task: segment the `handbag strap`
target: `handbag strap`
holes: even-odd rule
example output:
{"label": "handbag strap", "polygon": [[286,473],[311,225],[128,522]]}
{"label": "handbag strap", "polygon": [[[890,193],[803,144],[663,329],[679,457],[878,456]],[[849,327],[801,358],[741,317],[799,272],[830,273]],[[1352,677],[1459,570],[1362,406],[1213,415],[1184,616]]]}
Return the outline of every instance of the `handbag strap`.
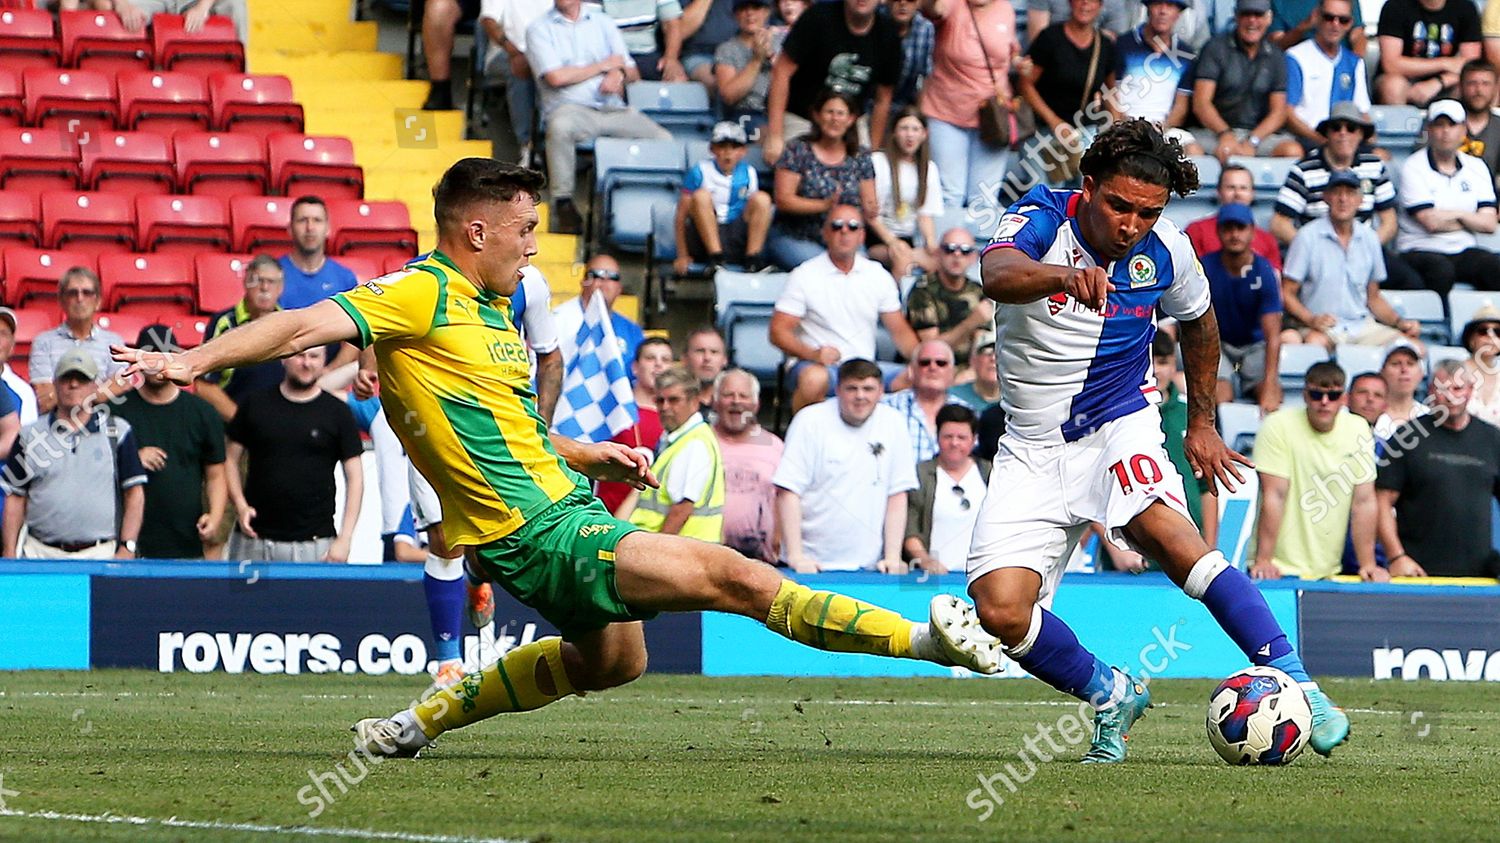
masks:
{"label": "handbag strap", "polygon": [[1096,77],[1101,49],[1102,37],[1097,28],[1094,31],[1092,55],[1087,76],[1087,80],[1083,90],[1083,96],[1079,108],[1080,113],[1084,112],[1090,98],[1093,85]]}
{"label": "handbag strap", "polygon": [[976,39],[992,83],[992,87],[998,87],[998,82],[982,38],[982,34],[972,8],[965,2],[960,2],[956,5],[964,8],[970,19],[976,35]]}

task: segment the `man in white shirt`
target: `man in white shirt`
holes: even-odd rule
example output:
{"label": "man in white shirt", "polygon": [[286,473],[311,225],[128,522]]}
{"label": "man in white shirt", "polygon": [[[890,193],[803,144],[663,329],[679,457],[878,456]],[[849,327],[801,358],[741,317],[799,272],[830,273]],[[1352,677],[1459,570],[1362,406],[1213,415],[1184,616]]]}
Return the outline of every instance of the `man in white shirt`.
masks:
{"label": "man in white shirt", "polygon": [[526,56],[526,27],[552,7],[552,0],[482,0],[479,22],[490,42],[485,55],[485,72],[489,77],[503,82],[511,125],[524,162],[531,140],[531,126],[536,107],[536,83]]}
{"label": "man in white shirt", "polygon": [[1319,6],[1315,36],[1287,49],[1288,92],[1287,99],[1289,110],[1286,129],[1299,138],[1307,149],[1323,146],[1328,140],[1315,129],[1327,119],[1334,104],[1352,101],[1361,113],[1369,113],[1371,106],[1364,60],[1343,43],[1353,24],[1352,0],[1322,0]]}
{"label": "man in white shirt", "polygon": [[783,534],[783,557],[796,572],[875,570],[890,574],[906,573],[901,551],[906,522],[906,494],[918,486],[909,438],[899,413],[879,403],[882,371],[870,360],[852,359],[838,367],[837,401],[820,403],[795,416],[789,428],[780,465],[773,476]]}
{"label": "man in white shirt", "polygon": [[1465,108],[1456,100],[1444,99],[1433,102],[1427,110],[1428,147],[1411,155],[1402,166],[1398,192],[1399,207],[1396,248],[1429,288],[1445,297],[1459,279],[1484,289],[1500,289],[1500,257],[1479,245],[1476,235],[1493,233],[1497,226],[1496,195],[1492,175],[1481,160],[1459,151],[1467,132]]}
{"label": "man in white shirt", "polygon": [[[829,368],[853,359],[875,360],[877,323],[884,323],[900,353],[910,356],[918,339],[903,315],[895,281],[885,268],[858,253],[865,239],[865,223],[860,208],[837,204],[829,212],[822,229],[827,251],[794,268],[775,307],[768,333],[773,344],[796,361],[789,374],[795,387],[792,402],[794,413],[833,394]],[[905,369],[894,363],[877,363],[887,384]]]}

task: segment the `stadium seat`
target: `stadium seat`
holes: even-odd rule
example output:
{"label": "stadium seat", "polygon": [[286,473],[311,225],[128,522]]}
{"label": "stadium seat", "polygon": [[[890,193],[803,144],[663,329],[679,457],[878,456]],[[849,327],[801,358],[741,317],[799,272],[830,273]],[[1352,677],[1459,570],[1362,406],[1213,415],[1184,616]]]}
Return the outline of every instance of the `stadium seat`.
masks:
{"label": "stadium seat", "polygon": [[1386,354],[1386,348],[1381,346],[1362,345],[1346,343],[1336,347],[1336,361],[1345,372],[1348,379],[1365,372],[1379,372],[1383,365]]}
{"label": "stadium seat", "polygon": [[769,324],[774,305],[787,281],[788,273],[745,273],[721,270],[715,275],[715,323],[724,336],[731,363],[753,373],[765,383],[774,383],[784,355],[769,341]]}
{"label": "stadium seat", "polygon": [[233,249],[238,252],[258,252],[265,251],[277,254],[288,252],[295,246],[289,231],[290,215],[292,200],[279,197],[239,196],[231,199],[229,205],[233,239]]}
{"label": "stadium seat", "polygon": [[219,131],[245,132],[265,137],[277,132],[301,133],[304,128],[304,108],[294,100],[291,80],[282,75],[219,74],[209,80],[214,128]]}
{"label": "stadium seat", "polygon": [[679,140],[708,138],[716,121],[708,89],[700,81],[670,82],[641,81],[628,84],[625,97],[629,106],[641,112],[669,131]]}
{"label": "stadium seat", "polygon": [[65,249],[96,254],[120,253],[134,251],[136,240],[136,222],[132,198],[126,195],[100,192],[52,191],[40,195],[43,242],[48,248]]}
{"label": "stadium seat", "polygon": [[1274,198],[1285,183],[1288,174],[1297,161],[1296,157],[1266,157],[1232,156],[1229,162],[1245,166],[1250,172],[1252,177],[1257,198],[1264,199]]}
{"label": "stadium seat", "polygon": [[76,137],[61,130],[21,128],[0,129],[0,189],[34,192],[63,189],[75,189],[79,188],[80,154]]}
{"label": "stadium seat", "polygon": [[1460,362],[1469,359],[1469,352],[1462,347],[1441,345],[1428,345],[1427,350],[1427,374],[1429,378],[1437,365],[1444,360],[1454,360]]}
{"label": "stadium seat", "polygon": [[91,131],[112,130],[118,125],[119,109],[113,75],[91,70],[32,68],[23,72],[23,89],[27,110],[27,124],[41,128],[57,128],[80,134]]}
{"label": "stadium seat", "polygon": [[22,126],[25,119],[25,109],[20,75],[10,67],[0,67],[0,128]]}
{"label": "stadium seat", "polygon": [[176,178],[171,149],[165,137],[154,132],[90,132],[86,143],[80,143],[84,184],[87,190],[123,193],[131,195],[150,194],[169,194],[174,192]]}
{"label": "stadium seat", "polygon": [[1305,384],[1306,370],[1315,363],[1329,360],[1329,355],[1326,349],[1315,344],[1295,343],[1282,345],[1279,361],[1279,378],[1285,394],[1300,394]]}
{"label": "stadium seat", "polygon": [[17,191],[0,191],[0,246],[7,247],[17,246],[39,248],[41,244],[41,228],[39,220],[39,208],[36,195],[29,192]]}
{"label": "stadium seat", "polygon": [[208,317],[197,314],[182,315],[168,321],[170,314],[162,314],[162,321],[172,327],[175,342],[180,348],[189,349],[202,344],[208,326]]}
{"label": "stadium seat", "polygon": [[1212,190],[1206,193],[1200,190],[1197,194],[1186,198],[1172,198],[1168,203],[1163,213],[1164,217],[1174,223],[1181,229],[1185,229],[1191,223],[1201,218],[1217,212],[1217,201]]}
{"label": "stadium seat", "polygon": [[18,308],[14,310],[17,324],[12,355],[8,362],[12,369],[24,379],[29,380],[28,364],[30,351],[36,336],[57,326],[61,320],[55,306],[42,306],[29,308]]}
{"label": "stadium seat", "polygon": [[99,327],[118,333],[128,344],[134,345],[143,330],[151,325],[156,324],[157,320],[147,315],[132,313],[99,312],[94,320]]}
{"label": "stadium seat", "polygon": [[178,131],[208,131],[212,125],[211,109],[204,80],[192,74],[172,72],[133,72],[119,74],[117,80],[120,103],[120,126],[128,131],[154,131],[169,136]]}
{"label": "stadium seat", "polygon": [[393,257],[399,257],[402,263],[417,255],[418,243],[417,234],[411,226],[409,212],[405,204],[397,201],[369,201],[349,199],[329,199],[327,203],[331,234],[329,253],[339,257],[365,257],[382,262]]}
{"label": "stadium seat", "polygon": [[184,132],[176,135],[173,140],[179,188],[182,192],[197,195],[212,195],[226,198],[267,193],[269,185],[264,144],[259,137],[229,133],[213,133]]}
{"label": "stadium seat", "polygon": [[1424,121],[1424,113],[1422,109],[1408,105],[1376,105],[1371,108],[1370,118],[1374,124],[1379,146],[1387,148],[1408,150],[1416,147]]}
{"label": "stadium seat", "polygon": [[317,195],[327,200],[338,198],[359,199],[363,197],[363,170],[355,162],[353,146],[349,138],[334,136],[310,136],[293,133],[274,133],[266,137],[273,189],[277,194],[293,197],[309,194]]}
{"label": "stadium seat", "polygon": [[1415,320],[1421,323],[1423,341],[1431,343],[1446,344],[1450,339],[1442,297],[1433,290],[1382,290],[1382,296],[1401,317]]}
{"label": "stadium seat", "polygon": [[383,274],[387,274],[395,272],[401,269],[411,259],[402,257],[395,255],[390,255],[385,258],[383,262]]}
{"label": "stadium seat", "polygon": [[216,73],[243,73],[245,69],[245,49],[239,38],[232,20],[222,16],[209,16],[198,33],[187,33],[183,15],[156,14],[151,21],[152,37],[157,67],[163,70],[174,70],[206,76]]}
{"label": "stadium seat", "polygon": [[353,272],[359,282],[365,282],[383,275],[381,260],[373,257],[357,256],[341,256],[334,258],[337,263],[344,266]]}
{"label": "stadium seat", "polygon": [[62,65],[62,54],[60,42],[55,36],[52,17],[48,11],[37,10],[8,9],[0,12],[0,64],[17,72],[30,68],[54,68]]}
{"label": "stadium seat", "polygon": [[595,197],[602,197],[602,201],[596,201],[597,210],[590,218],[590,227],[594,228],[594,216],[598,219],[598,233],[589,239],[632,253],[643,254],[651,227],[653,205],[676,206],[684,165],[684,149],[681,141],[610,138],[597,138],[595,145]]}
{"label": "stadium seat", "polygon": [[1235,451],[1247,455],[1252,452],[1255,435],[1261,423],[1260,409],[1256,404],[1246,403],[1220,403],[1217,408],[1217,418],[1222,441]]}
{"label": "stadium seat", "polygon": [[143,195],[136,198],[137,222],[137,248],[143,251],[195,254],[206,250],[219,251],[228,249],[232,242],[228,211],[225,201],[216,196],[169,196]]}
{"label": "stadium seat", "polygon": [[58,283],[64,271],[76,266],[83,266],[97,272],[97,257],[90,254],[70,251],[17,248],[6,248],[3,252],[4,303],[17,308],[27,305],[28,300],[41,300],[56,301]]}
{"label": "stadium seat", "polygon": [[126,29],[118,15],[113,12],[87,11],[59,11],[59,25],[64,62],[67,67],[100,71],[112,74],[132,70],[150,70],[154,64],[152,45],[144,32],[132,32]]}
{"label": "stadium seat", "polygon": [[254,256],[247,254],[199,254],[194,259],[197,287],[197,302],[201,312],[212,314],[234,307],[244,296],[244,273]]}
{"label": "stadium seat", "polygon": [[1485,306],[1500,307],[1500,292],[1495,292],[1468,290],[1452,290],[1448,296],[1449,327],[1452,341],[1456,343],[1461,339],[1462,329],[1476,311]]}
{"label": "stadium seat", "polygon": [[1212,199],[1216,197],[1216,188],[1218,180],[1222,172],[1222,165],[1215,156],[1208,155],[1190,156],[1191,162],[1195,165],[1198,171],[1200,188],[1196,196]]}
{"label": "stadium seat", "polygon": [[102,284],[102,306],[108,310],[142,313],[175,311],[185,315],[195,312],[196,286],[191,259],[183,255],[164,253],[160,254],[122,254],[100,255],[99,272]]}

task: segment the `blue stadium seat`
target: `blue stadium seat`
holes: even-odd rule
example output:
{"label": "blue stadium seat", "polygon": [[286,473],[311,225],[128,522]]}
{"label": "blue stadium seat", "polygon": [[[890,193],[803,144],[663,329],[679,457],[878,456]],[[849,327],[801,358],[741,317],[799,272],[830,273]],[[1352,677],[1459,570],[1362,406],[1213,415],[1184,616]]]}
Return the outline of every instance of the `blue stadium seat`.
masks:
{"label": "blue stadium seat", "polygon": [[1295,157],[1266,157],[1232,156],[1229,162],[1244,166],[1251,172],[1257,198],[1266,199],[1273,199],[1284,184],[1288,174],[1297,161]]}
{"label": "blue stadium seat", "polygon": [[[680,141],[610,138],[598,138],[595,145],[595,188],[598,241],[630,253],[643,254],[651,231],[653,210],[657,205],[675,208],[682,180],[684,149]],[[595,224],[591,217],[590,228]]]}
{"label": "blue stadium seat", "polygon": [[1423,342],[1444,344],[1450,341],[1443,300],[1434,290],[1382,290],[1382,296],[1401,317],[1415,320],[1421,323]]}
{"label": "blue stadium seat", "polygon": [[651,82],[643,81],[629,84],[626,91],[627,104],[649,117],[681,140],[706,139],[710,136],[715,119],[708,89],[700,82]]}
{"label": "blue stadium seat", "polygon": [[1467,349],[1455,346],[1429,345],[1427,349],[1427,370],[1429,378],[1437,365],[1444,360],[1454,360],[1462,362],[1470,358]]}
{"label": "blue stadium seat", "polygon": [[1184,230],[1191,222],[1217,212],[1217,203],[1212,191],[1201,191],[1190,198],[1170,198],[1163,215]]}
{"label": "blue stadium seat", "polygon": [[1215,189],[1222,170],[1222,166],[1216,157],[1208,155],[1190,156],[1190,159],[1197,168],[1199,176],[1200,191],[1194,196],[1212,198],[1215,194]]}
{"label": "blue stadium seat", "polygon": [[1296,344],[1284,344],[1281,349],[1279,364],[1279,377],[1284,393],[1290,394],[1295,393],[1299,396],[1305,384],[1305,376],[1307,369],[1315,363],[1329,360],[1328,351],[1317,344]]}
{"label": "blue stadium seat", "polygon": [[1220,403],[1217,409],[1217,416],[1221,438],[1230,447],[1242,454],[1249,454],[1253,449],[1254,438],[1262,420],[1258,405],[1249,403]]}
{"label": "blue stadium seat", "polygon": [[1382,367],[1386,353],[1386,348],[1380,346],[1360,345],[1345,343],[1336,349],[1336,360],[1345,371],[1347,378],[1351,379],[1357,375],[1368,372],[1378,372]]}
{"label": "blue stadium seat", "polygon": [[1422,109],[1407,105],[1376,105],[1371,110],[1371,117],[1380,146],[1390,149],[1415,149],[1422,128],[1424,116]]}
{"label": "blue stadium seat", "polygon": [[715,322],[725,337],[731,363],[748,370],[768,384],[774,384],[784,355],[769,341],[769,324],[775,301],[786,284],[788,273],[744,273],[721,269],[715,276]]}
{"label": "blue stadium seat", "polygon": [[1456,343],[1460,340],[1462,330],[1465,324],[1471,319],[1473,314],[1483,306],[1500,307],[1500,293],[1481,291],[1455,289],[1449,293],[1448,300],[1449,323],[1452,341]]}

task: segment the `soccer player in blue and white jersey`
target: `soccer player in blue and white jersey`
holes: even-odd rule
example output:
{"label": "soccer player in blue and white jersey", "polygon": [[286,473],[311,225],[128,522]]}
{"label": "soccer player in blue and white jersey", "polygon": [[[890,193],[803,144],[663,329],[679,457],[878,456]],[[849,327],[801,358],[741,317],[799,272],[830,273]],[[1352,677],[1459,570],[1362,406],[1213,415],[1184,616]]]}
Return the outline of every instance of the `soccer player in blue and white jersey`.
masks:
{"label": "soccer player in blue and white jersey", "polygon": [[982,624],[1021,666],[1053,687],[1092,703],[1097,712],[1093,742],[1084,762],[1113,763],[1125,760],[1125,734],[1150,704],[1145,684],[1105,664],[1083,647],[1065,623],[1048,609],[1073,545],[1093,521],[1104,525],[1110,540],[1155,558],[1172,580],[1205,606],[1252,662],[1279,668],[1301,683],[1313,703],[1313,749],[1324,755],[1348,738],[1348,719],[1309,678],[1296,652],[1250,579],[1204,542],[1188,514],[1183,482],[1166,453],[1150,353],[1156,308],[1179,321],[1188,385],[1189,419],[1184,450],[1196,476],[1233,488],[1251,462],[1227,447],[1214,430],[1215,378],[1221,348],[1207,282],[1187,237],[1161,215],[1171,193],[1186,195],[1198,187],[1196,168],[1151,123],[1138,119],[1117,123],[1099,135],[1082,160],[1082,191],[1035,188],[1007,211],[981,260],[984,292],[995,301],[1002,401],[1008,420],[973,536],[968,564],[969,588]]}

